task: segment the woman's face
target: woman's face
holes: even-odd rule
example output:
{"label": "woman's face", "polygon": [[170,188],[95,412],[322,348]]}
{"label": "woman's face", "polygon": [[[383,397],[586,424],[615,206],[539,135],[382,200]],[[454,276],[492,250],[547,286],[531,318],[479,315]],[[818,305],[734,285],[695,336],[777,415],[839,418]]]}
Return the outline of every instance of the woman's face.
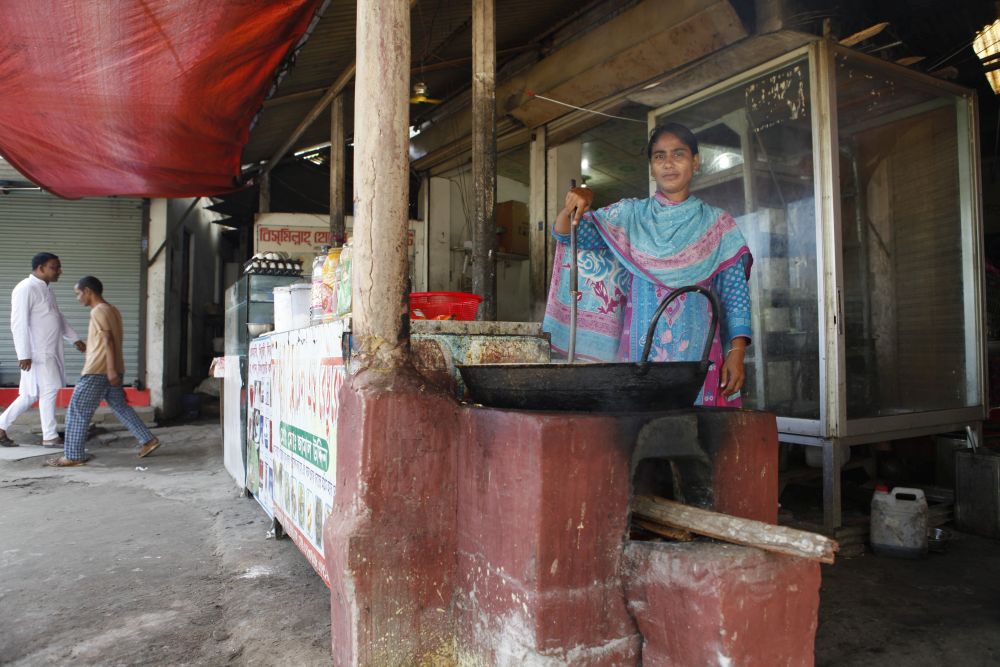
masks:
{"label": "woman's face", "polygon": [[650,168],[652,176],[656,182],[658,191],[672,201],[683,201],[689,196],[691,180],[700,163],[700,156],[692,154],[690,148],[673,134],[665,133],[654,142],[650,164]]}

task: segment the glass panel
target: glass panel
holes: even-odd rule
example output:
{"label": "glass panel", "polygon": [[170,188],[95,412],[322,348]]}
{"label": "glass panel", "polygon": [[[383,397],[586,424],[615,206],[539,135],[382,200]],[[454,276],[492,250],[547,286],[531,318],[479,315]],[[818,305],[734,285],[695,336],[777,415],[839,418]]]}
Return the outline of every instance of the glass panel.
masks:
{"label": "glass panel", "polygon": [[969,406],[967,397],[960,188],[958,162],[958,134],[955,98],[952,94],[920,86],[897,74],[841,55],[837,60],[837,83],[844,288],[843,295],[847,381],[847,418],[853,419]]}
{"label": "glass panel", "polygon": [[819,347],[816,234],[808,64],[804,60],[773,71],[707,99],[659,117],[656,122],[681,122],[696,132],[701,156],[701,171],[692,184],[692,192],[710,204],[726,209],[735,217],[753,253],[754,263],[750,282],[754,316],[754,340],[747,356],[747,380],[743,393],[744,407],[769,410],[785,417],[818,419],[820,414]]}

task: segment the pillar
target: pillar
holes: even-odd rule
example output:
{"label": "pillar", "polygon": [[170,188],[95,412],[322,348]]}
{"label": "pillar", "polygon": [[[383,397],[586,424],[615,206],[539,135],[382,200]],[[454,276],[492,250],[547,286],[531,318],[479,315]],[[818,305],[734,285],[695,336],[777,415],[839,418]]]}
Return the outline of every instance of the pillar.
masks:
{"label": "pillar", "polygon": [[472,290],[483,298],[478,319],[485,320],[497,320],[496,265],[497,238],[495,221],[496,177],[495,80],[495,21],[493,0],[473,0],[472,6],[473,58],[472,107],[472,172],[475,207],[472,238]]}
{"label": "pillar", "polygon": [[330,145],[330,230],[332,242],[338,246],[344,243],[346,234],[345,221],[345,153],[344,104],[343,94],[335,96],[331,104]]}
{"label": "pillar", "polygon": [[530,222],[529,235],[529,257],[530,299],[532,316],[535,321],[542,321],[548,291],[547,254],[549,234],[546,221],[546,127],[535,128],[529,147],[529,218]]}
{"label": "pillar", "polygon": [[354,212],[354,250],[352,282],[353,326],[357,360],[361,367],[392,369],[405,363],[408,351],[407,264],[409,137],[409,116],[410,18],[408,0],[363,0],[358,3],[357,34],[379,37],[357,40],[357,72],[355,89]]}

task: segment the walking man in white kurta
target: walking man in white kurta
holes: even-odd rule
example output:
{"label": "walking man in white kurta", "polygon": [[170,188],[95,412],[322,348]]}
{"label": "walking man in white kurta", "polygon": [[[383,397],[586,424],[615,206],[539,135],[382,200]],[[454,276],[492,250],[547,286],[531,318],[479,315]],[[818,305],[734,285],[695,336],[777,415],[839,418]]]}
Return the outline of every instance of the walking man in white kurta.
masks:
{"label": "walking man in white kurta", "polygon": [[58,307],[50,283],[57,281],[62,272],[60,259],[55,254],[42,252],[32,258],[32,273],[15,287],[11,296],[11,330],[21,372],[18,398],[0,416],[0,446],[16,446],[7,433],[9,426],[38,400],[43,436],[43,446],[60,447],[64,444],[58,435],[55,415],[57,392],[66,385],[63,349],[63,338],[83,353],[87,348],[77,334],[69,325]]}

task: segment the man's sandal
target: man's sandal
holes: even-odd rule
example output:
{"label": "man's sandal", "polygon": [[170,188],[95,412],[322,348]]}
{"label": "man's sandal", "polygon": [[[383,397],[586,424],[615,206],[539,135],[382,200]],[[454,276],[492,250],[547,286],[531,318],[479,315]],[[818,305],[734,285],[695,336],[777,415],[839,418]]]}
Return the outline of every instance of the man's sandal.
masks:
{"label": "man's sandal", "polygon": [[73,467],[85,465],[86,463],[93,456],[88,456],[87,458],[80,460],[74,460],[63,457],[58,457],[46,460],[44,465],[52,467]]}
{"label": "man's sandal", "polygon": [[158,438],[154,437],[140,448],[138,455],[139,458],[143,458],[149,455],[161,445],[161,443]]}

